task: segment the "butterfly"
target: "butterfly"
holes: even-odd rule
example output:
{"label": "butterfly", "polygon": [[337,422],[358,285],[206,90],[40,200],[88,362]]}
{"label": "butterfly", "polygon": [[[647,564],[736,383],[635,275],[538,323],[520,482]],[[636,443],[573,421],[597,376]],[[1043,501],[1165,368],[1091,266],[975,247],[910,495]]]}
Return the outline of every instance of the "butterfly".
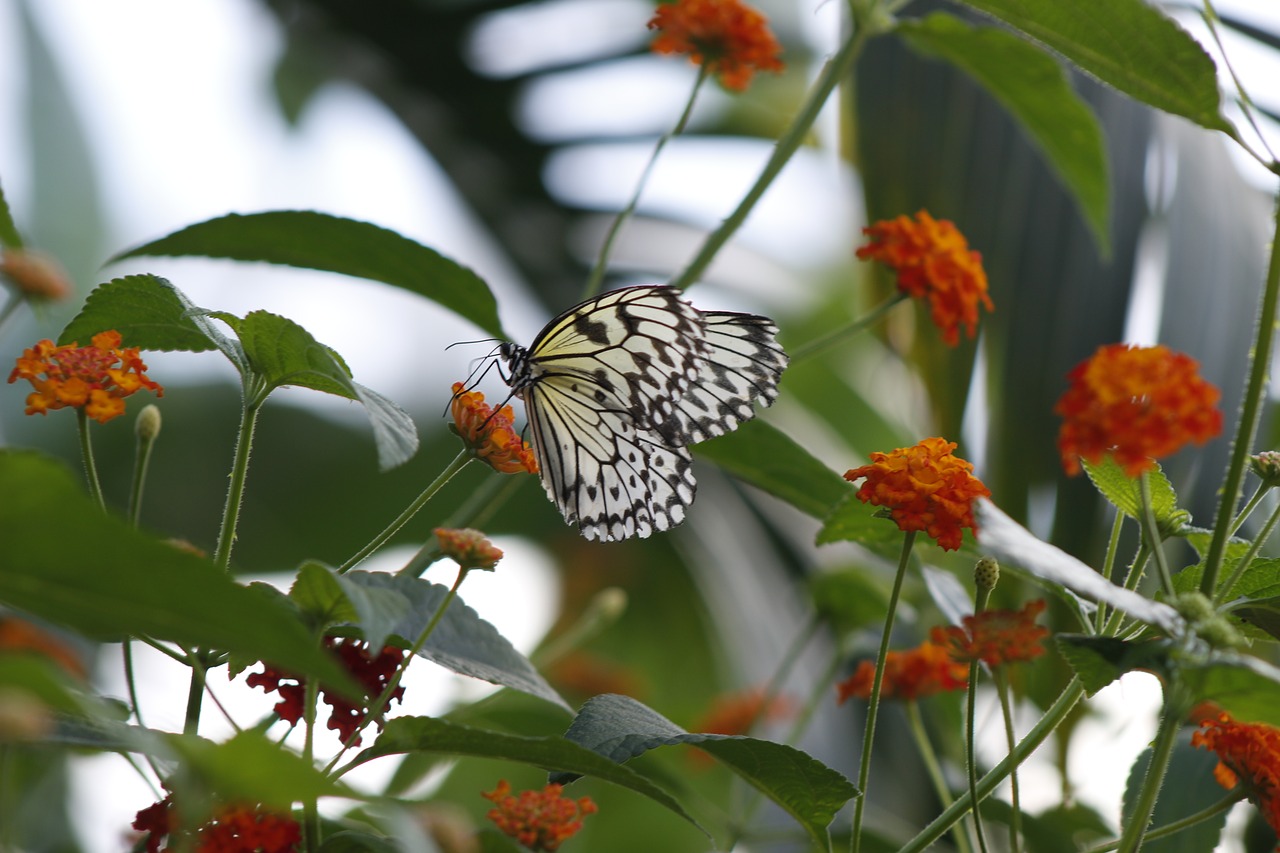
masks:
{"label": "butterfly", "polygon": [[497,353],[506,365],[505,381],[524,402],[533,449],[548,496],[569,524],[576,524],[585,538],[615,541],[668,529],[682,522],[697,490],[688,446],[730,431],[755,416],[754,404],[770,405],[777,397],[777,385],[788,359],[776,340],[777,326],[767,317],[743,313],[699,311],[668,285],[645,285],[613,290],[568,309],[547,324],[527,349],[511,342],[501,344]]}

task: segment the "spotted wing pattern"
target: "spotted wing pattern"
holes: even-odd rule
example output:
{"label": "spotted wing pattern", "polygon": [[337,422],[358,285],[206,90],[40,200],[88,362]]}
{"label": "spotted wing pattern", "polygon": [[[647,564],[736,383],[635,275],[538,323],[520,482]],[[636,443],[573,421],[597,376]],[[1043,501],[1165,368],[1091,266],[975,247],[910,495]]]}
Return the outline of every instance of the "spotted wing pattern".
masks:
{"label": "spotted wing pattern", "polygon": [[769,319],[753,315],[698,311],[667,286],[639,286],[610,292],[566,311],[547,325],[528,350],[510,344],[504,347],[512,387],[524,401],[544,487],[569,523],[577,524],[585,538],[614,541],[668,529],[682,522],[696,491],[687,445],[727,432],[754,416],[753,403],[771,404],[787,357],[775,341],[776,328]]}

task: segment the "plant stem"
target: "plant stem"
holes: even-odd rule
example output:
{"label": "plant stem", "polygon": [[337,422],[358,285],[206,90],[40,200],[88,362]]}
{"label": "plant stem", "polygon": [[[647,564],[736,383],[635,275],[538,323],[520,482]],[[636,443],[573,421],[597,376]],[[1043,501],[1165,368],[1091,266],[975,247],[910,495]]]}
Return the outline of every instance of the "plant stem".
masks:
{"label": "plant stem", "polygon": [[801,145],[831,94],[839,83],[848,76],[855,60],[870,37],[877,31],[859,21],[842,47],[824,66],[809,92],[796,117],[779,140],[763,170],[736,209],[707,237],[697,255],[670,283],[673,287],[684,289],[700,278],[718,252],[744,222],[755,205]]}
{"label": "plant stem", "polygon": [[[1001,707],[1006,737],[1006,748],[1010,751],[1016,746],[1016,735],[1010,698],[1010,692],[1006,670],[1003,666],[995,667],[993,674]],[[1009,829],[1011,853],[1019,853],[1020,848],[1019,843],[1021,832],[1020,789],[1016,766],[1010,776],[1011,817]]]}
{"label": "plant stem", "polygon": [[[966,768],[970,797],[973,803],[972,816],[975,833],[979,849],[985,853],[987,848],[979,805],[976,750],[975,745],[976,722],[977,686],[980,669],[980,659],[975,657],[970,661],[968,677],[968,688],[966,700],[965,745]],[[979,585],[976,590],[976,597],[974,610],[975,616],[984,612],[990,599],[991,586]]]}
{"label": "plant stem", "polygon": [[909,298],[907,294],[900,291],[896,291],[866,314],[850,323],[823,336],[795,348],[790,354],[790,362],[793,364],[813,356],[852,337],[877,322],[899,303]]}
{"label": "plant stem", "polygon": [[888,605],[887,613],[877,656],[874,679],[868,701],[857,787],[860,793],[855,802],[851,834],[851,852],[858,853],[860,847],[862,822],[865,807],[867,786],[869,778],[872,749],[885,668],[897,608],[915,537],[915,531],[907,531],[904,535],[903,545]]}
{"label": "plant stem", "polygon": [[1228,535],[1234,535],[1261,502],[1265,495],[1270,490],[1266,483],[1261,483],[1234,520]]}
{"label": "plant stem", "polygon": [[1175,698],[1181,691],[1177,684],[1171,684],[1167,689],[1166,698],[1147,771],[1132,814],[1120,838],[1118,849],[1121,853],[1135,853],[1142,845],[1170,761],[1178,730],[1186,709],[1186,703]]}
{"label": "plant stem", "polygon": [[[308,765],[314,765],[314,734],[319,690],[314,678],[306,680],[304,692],[304,736],[303,757]],[[317,849],[321,841],[318,808],[318,797],[309,796],[303,801],[304,819],[304,850],[311,853]]]}
{"label": "plant stem", "polygon": [[[1073,678],[1056,701],[1045,713],[1041,719],[1006,757],[978,781],[976,794],[979,799],[986,797],[1053,733],[1084,694],[1084,690],[1078,679]],[[897,853],[919,853],[934,843],[969,811],[973,802],[973,796],[967,791],[900,849]]]}
{"label": "plant stem", "polygon": [[192,735],[197,733],[201,714],[205,674],[203,666],[199,661],[200,651],[193,650],[188,653],[188,664],[191,669],[191,674],[184,723],[183,734]]}
{"label": "plant stem", "polygon": [[250,396],[246,388],[242,418],[238,434],[226,501],[214,558],[216,564],[225,569],[229,570],[231,552],[236,538],[236,529],[244,491],[257,417],[263,401]]}
{"label": "plant stem", "polygon": [[1260,550],[1272,534],[1280,518],[1280,505],[1277,505],[1251,544],[1249,549],[1236,566],[1228,580],[1221,586],[1214,600],[1215,605],[1220,603],[1227,597],[1246,571]]}
{"label": "plant stem", "polygon": [[91,495],[100,508],[105,511],[105,502],[94,458],[88,418],[83,408],[77,408],[77,419],[78,433],[82,459],[86,474],[87,484]]}
{"label": "plant stem", "polygon": [[[1243,788],[1238,786],[1217,802],[1197,812],[1147,832],[1145,838],[1146,842],[1168,837],[1228,810],[1247,796]],[[1117,840],[1089,849],[1084,853],[1108,853],[1117,849],[1121,842]]]}
{"label": "plant stem", "polygon": [[634,192],[625,208],[616,216],[604,240],[596,263],[589,276],[583,292],[583,299],[589,299],[598,293],[607,270],[609,257],[614,243],[623,225],[634,213],[644,189],[647,185],[659,156],[669,141],[682,133],[692,113],[699,91],[709,75],[708,66],[704,64],[699,66],[695,82],[683,112],[672,130],[662,135],[656,143],[638,181]]}
{"label": "plant stem", "polygon": [[1155,517],[1150,486],[1149,473],[1145,471],[1139,477],[1139,486],[1141,502],[1140,516],[1143,533],[1148,542],[1156,566],[1157,574],[1163,594],[1171,599],[1176,595],[1171,574],[1164,553],[1158,523]]}
{"label": "plant stem", "polygon": [[[938,758],[927,733],[917,700],[909,699],[904,702],[910,730],[916,743],[917,750],[925,766],[938,798],[944,808],[952,804],[953,799]],[[958,853],[971,853],[971,845],[962,823],[957,822],[951,829]]]}
{"label": "plant stem", "polygon": [[1262,411],[1276,323],[1277,306],[1280,302],[1280,203],[1273,216],[1275,220],[1268,271],[1259,311],[1254,343],[1249,355],[1250,368],[1228,469],[1220,492],[1212,539],[1206,557],[1200,590],[1207,597],[1213,599],[1248,461]]}
{"label": "plant stem", "polygon": [[144,488],[151,457],[155,444],[155,437],[138,435],[133,476],[131,487],[128,517],[131,524],[136,527],[139,522]]}
{"label": "plant stem", "polygon": [[[482,530],[489,520],[515,493],[529,479],[518,475],[509,476],[487,477],[472,491],[463,504],[447,517],[440,526],[447,528],[473,527]],[[433,564],[443,556],[437,541],[430,536],[419,549],[396,574],[411,577],[419,577]]]}
{"label": "plant stem", "polygon": [[[1112,528],[1101,574],[1105,578],[1115,584],[1114,573],[1117,559],[1120,536],[1122,532],[1125,515],[1117,509],[1115,510]],[[1106,604],[1098,602],[1095,616],[1094,627],[1095,633],[1101,633],[1105,625],[1107,616]]]}
{"label": "plant stem", "polygon": [[361,562],[383,545],[424,507],[429,500],[455,475],[473,458],[468,450],[462,450],[424,491],[410,503],[407,508],[381,532],[355,554],[343,563],[338,569],[338,573],[344,573]]}

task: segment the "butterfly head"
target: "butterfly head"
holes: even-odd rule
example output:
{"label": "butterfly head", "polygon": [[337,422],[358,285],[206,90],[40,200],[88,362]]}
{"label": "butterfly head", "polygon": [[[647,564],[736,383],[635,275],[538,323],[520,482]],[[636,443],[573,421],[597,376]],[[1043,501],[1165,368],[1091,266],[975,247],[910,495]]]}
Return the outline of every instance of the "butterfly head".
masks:
{"label": "butterfly head", "polygon": [[502,342],[498,348],[498,355],[506,365],[508,371],[503,377],[507,384],[516,391],[517,395],[525,388],[532,384],[533,378],[528,349],[512,342]]}

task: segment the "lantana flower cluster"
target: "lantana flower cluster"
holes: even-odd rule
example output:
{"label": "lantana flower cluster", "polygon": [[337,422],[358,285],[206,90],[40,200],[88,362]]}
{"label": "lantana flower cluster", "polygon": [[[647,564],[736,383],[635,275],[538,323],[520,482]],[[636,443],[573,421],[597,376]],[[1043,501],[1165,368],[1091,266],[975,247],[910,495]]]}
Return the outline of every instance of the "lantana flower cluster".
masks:
{"label": "lantana flower cluster", "polygon": [[74,343],[60,346],[46,339],[25,350],[8,378],[9,384],[21,379],[29,381],[34,390],[26,399],[26,414],[31,415],[69,407],[82,409],[85,415],[104,424],[125,412],[124,399],[145,388],[162,397],[164,388],[148,377],[138,348],[121,348],[122,338],[119,332],[112,330],[95,335],[90,346],[80,347]]}
{"label": "lantana flower cluster", "polygon": [[718,78],[726,90],[743,91],[748,87],[756,71],[780,72],[784,66],[780,59],[781,49],[762,14],[739,0],[676,0],[660,4],[648,26],[658,33],[650,46],[654,52],[664,54],[687,54],[690,60]]}
{"label": "lantana flower cluster", "polygon": [[453,421],[452,430],[459,435],[474,456],[501,473],[513,474],[522,472],[538,473],[538,465],[532,450],[523,440],[514,426],[514,411],[508,404],[495,411],[485,400],[482,393],[468,390],[461,382],[452,385],[453,396],[451,406]]}
{"label": "lantana flower cluster", "polygon": [[1240,723],[1223,711],[1215,716],[1201,720],[1199,729],[1192,734],[1191,742],[1193,746],[1211,750],[1218,755],[1219,761],[1214,770],[1214,778],[1223,788],[1232,789],[1242,783],[1249,796],[1273,831],[1280,835],[1280,729],[1264,723]]}
{"label": "lantana flower cluster", "polygon": [[515,796],[508,781],[501,780],[493,791],[481,794],[496,805],[486,815],[500,831],[536,853],[540,851],[550,853],[559,849],[560,845],[578,832],[582,827],[584,817],[597,811],[597,806],[590,798],[584,797],[574,800],[562,796],[563,786],[554,783],[546,785],[541,791],[527,790]]}
{"label": "lantana flower cluster", "polygon": [[133,829],[145,834],[141,848],[149,853],[182,849],[203,853],[293,853],[300,848],[302,840],[301,827],[291,816],[273,812],[257,806],[235,805],[223,809],[196,830],[187,844],[175,843],[182,824],[171,795],[139,811],[132,824]]}

